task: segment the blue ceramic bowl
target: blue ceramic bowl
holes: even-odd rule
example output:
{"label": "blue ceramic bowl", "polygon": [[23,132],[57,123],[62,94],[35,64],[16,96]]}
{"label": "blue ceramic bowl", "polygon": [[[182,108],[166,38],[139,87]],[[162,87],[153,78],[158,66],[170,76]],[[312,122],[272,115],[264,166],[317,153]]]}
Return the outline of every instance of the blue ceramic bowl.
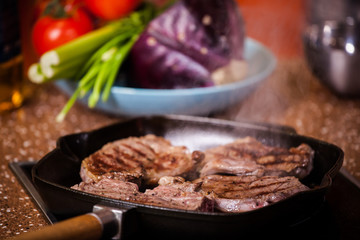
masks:
{"label": "blue ceramic bowl", "polygon": [[[226,109],[230,106],[238,103],[255,90],[257,86],[271,74],[276,65],[276,60],[273,54],[261,44],[253,39],[247,38],[245,42],[245,49],[244,54],[249,67],[247,76],[240,81],[224,85],[204,88],[178,89],[146,89],[115,86],[112,87],[111,94],[107,102],[99,102],[95,108],[105,112],[117,115],[132,117],[151,115],[171,114],[194,115],[205,115]],[[73,94],[77,86],[75,82],[64,80],[59,80],[54,84],[68,95]],[[79,101],[87,106],[87,96]]]}

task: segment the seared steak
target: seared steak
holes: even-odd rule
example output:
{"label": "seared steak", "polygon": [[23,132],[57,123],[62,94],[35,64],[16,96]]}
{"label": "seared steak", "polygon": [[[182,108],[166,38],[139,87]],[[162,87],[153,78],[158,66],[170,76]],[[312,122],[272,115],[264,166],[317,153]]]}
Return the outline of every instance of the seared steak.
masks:
{"label": "seared steak", "polygon": [[[291,149],[266,146],[250,137],[239,139],[231,143],[209,149],[204,152],[196,151],[190,154],[185,146],[172,146],[170,142],[161,137],[147,135],[142,137],[131,137],[106,144],[102,148],[83,160],[80,172],[83,182],[72,187],[74,189],[111,198],[138,203],[164,207],[198,211],[208,211],[239,212],[248,211],[271,204],[308,189],[298,179],[307,175],[312,167],[313,151],[306,143]],[[193,181],[186,181],[184,177],[191,179],[198,178]]]}
{"label": "seared steak", "polygon": [[96,182],[82,182],[79,184],[72,187],[74,189],[110,198],[150,205],[163,207],[197,211],[214,211],[214,200],[208,198],[201,193],[195,191],[194,185],[198,185],[189,182],[185,183],[171,184],[161,185],[151,190],[150,189],[143,193],[138,190],[137,184],[114,179],[103,178]]}
{"label": "seared steak", "polygon": [[72,188],[78,190],[106,197],[117,199],[132,201],[139,201],[139,195],[141,198],[140,194],[137,184],[116,179],[111,179],[103,178],[98,181],[88,182],[82,182],[76,185],[72,186]]}
{"label": "seared steak", "polygon": [[203,156],[198,153],[188,153],[187,148],[183,146],[172,146],[171,143],[163,138],[152,135],[147,135],[143,137],[131,137],[119,140],[106,144],[99,150],[83,160],[81,168],[81,176],[84,182],[98,181],[103,178],[109,178],[139,183],[140,179],[145,181],[148,184],[156,184],[161,177],[169,175],[173,176],[177,175],[181,175],[192,169],[195,162]]}
{"label": "seared steak", "polygon": [[281,200],[293,195],[298,192],[307,190],[309,188],[304,185],[296,178],[291,176],[287,177],[265,176],[261,177],[253,176],[234,176],[210,175],[195,180],[194,183],[201,183],[201,192],[205,195],[212,196],[216,202],[216,208],[221,211],[228,212],[240,212],[252,210]]}
{"label": "seared steak", "polygon": [[171,177],[167,176],[160,179],[159,185],[153,189],[149,189],[145,191],[145,195],[155,196],[178,205],[183,206],[182,209],[192,210],[209,211],[214,211],[214,201],[208,198],[202,193],[198,192],[199,188],[199,184],[189,182],[185,182],[185,179],[178,177]]}
{"label": "seared steak", "polygon": [[312,162],[314,153],[310,146],[303,144],[295,148],[285,149],[287,148],[273,147],[264,145],[255,139],[247,136],[246,138],[238,139],[231,143],[209,149],[205,151],[205,157],[201,164],[200,175],[203,176],[215,174],[248,175],[252,175],[261,176],[265,175],[284,176],[295,176],[301,179],[307,175],[308,175],[312,168]]}

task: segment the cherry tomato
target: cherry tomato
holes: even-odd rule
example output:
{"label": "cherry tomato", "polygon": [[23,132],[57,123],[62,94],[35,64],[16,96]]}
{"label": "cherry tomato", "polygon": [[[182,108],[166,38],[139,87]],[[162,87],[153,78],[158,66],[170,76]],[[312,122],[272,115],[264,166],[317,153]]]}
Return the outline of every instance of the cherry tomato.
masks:
{"label": "cherry tomato", "polygon": [[87,7],[95,16],[104,20],[112,20],[120,18],[130,13],[131,12],[140,4],[141,0],[85,0],[85,3]]}
{"label": "cherry tomato", "polygon": [[34,47],[38,54],[42,54],[61,45],[74,39],[90,31],[93,29],[92,22],[90,18],[87,13],[79,8],[76,9],[72,9],[70,13],[69,11],[70,16],[63,18],[55,18],[49,15],[39,18],[36,22],[33,28],[32,35],[32,39]]}

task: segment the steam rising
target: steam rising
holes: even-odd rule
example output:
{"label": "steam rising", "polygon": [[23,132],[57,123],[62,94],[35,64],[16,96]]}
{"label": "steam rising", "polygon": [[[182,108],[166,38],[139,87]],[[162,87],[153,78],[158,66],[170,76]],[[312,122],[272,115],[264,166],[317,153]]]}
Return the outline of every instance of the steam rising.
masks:
{"label": "steam rising", "polygon": [[[309,93],[309,82],[314,80],[310,77],[304,77],[304,75],[299,75],[298,72],[299,65],[306,69],[305,63],[293,61],[288,63],[284,62],[280,63],[284,66],[280,65],[270,77],[258,87],[259,88],[245,100],[235,107],[225,113],[226,117],[231,119],[241,121],[239,120],[244,119],[261,122],[279,123],[279,116],[283,116],[291,106],[295,106],[300,101]],[[282,121],[280,118],[280,124]]]}

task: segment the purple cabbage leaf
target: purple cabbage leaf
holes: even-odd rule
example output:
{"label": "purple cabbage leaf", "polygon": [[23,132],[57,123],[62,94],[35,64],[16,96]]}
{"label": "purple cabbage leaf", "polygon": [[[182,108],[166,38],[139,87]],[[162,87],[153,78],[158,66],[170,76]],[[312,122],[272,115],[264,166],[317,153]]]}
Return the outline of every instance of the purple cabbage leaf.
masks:
{"label": "purple cabbage leaf", "polygon": [[157,89],[168,89],[202,87],[212,86],[239,80],[243,77],[246,71],[246,64],[243,58],[245,31],[244,23],[236,3],[232,0],[182,0],[177,2],[163,13],[151,21],[132,48],[130,55],[131,69],[131,77],[139,87]]}

